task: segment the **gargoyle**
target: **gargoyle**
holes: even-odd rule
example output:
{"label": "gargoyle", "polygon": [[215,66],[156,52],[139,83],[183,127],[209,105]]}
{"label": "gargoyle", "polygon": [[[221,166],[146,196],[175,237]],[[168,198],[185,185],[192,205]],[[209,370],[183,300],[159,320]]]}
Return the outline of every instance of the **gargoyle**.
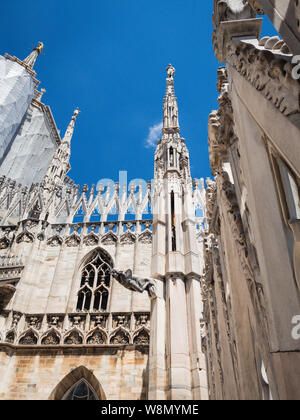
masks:
{"label": "gargoyle", "polygon": [[156,291],[155,281],[151,279],[138,277],[133,275],[132,270],[127,270],[126,272],[120,271],[113,269],[111,273],[114,278],[122,285],[129,290],[141,293],[147,290],[151,300],[157,298]]}

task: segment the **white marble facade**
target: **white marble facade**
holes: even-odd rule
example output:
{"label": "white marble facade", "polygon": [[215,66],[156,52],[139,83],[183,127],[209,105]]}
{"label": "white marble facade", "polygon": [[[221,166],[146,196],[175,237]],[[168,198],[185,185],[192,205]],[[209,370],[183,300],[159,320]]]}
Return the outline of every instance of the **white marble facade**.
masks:
{"label": "white marble facade", "polygon": [[[57,399],[70,379],[68,373],[71,350],[73,371],[86,372],[97,361],[98,371],[95,378],[89,378],[100,390],[96,398],[135,399],[178,399],[207,398],[207,388],[205,376],[205,359],[202,353],[199,320],[201,316],[200,278],[202,261],[202,247],[205,219],[205,195],[204,182],[191,179],[187,145],[180,135],[177,101],[174,88],[175,69],[170,65],[167,70],[167,90],[164,102],[164,128],[155,156],[155,184],[131,186],[128,192],[116,184],[106,188],[80,187],[66,176],[70,168],[71,142],[79,110],[75,112],[63,138],[59,134],[49,107],[42,103],[43,91],[34,90],[39,86],[32,68],[43,47],[41,43],[25,61],[6,55],[4,61],[18,70],[30,87],[26,105],[20,92],[26,93],[25,86],[15,87],[20,97],[20,114],[10,117],[18,122],[2,142],[4,158],[0,167],[0,212],[1,216],[0,237],[0,347],[3,352],[1,366],[9,366],[10,373],[0,385],[0,398],[9,399],[51,398]],[[156,298],[126,288],[110,274],[113,268],[125,273],[130,269],[135,276],[156,282]],[[37,364],[37,358],[43,358],[45,366],[36,368],[34,384],[28,379],[27,388],[22,385],[28,378],[27,363],[22,357],[25,349],[29,363]],[[50,363],[44,351],[51,352],[60,368],[50,373]],[[125,365],[114,368],[115,356],[121,353]],[[126,216],[134,208],[133,221],[126,221]],[[14,368],[22,371],[21,379],[13,374]],[[164,328],[164,321],[172,316],[172,323]],[[118,220],[110,214],[118,208]],[[111,377],[111,382],[104,380],[103,375]],[[178,321],[183,326],[173,330]],[[28,390],[36,389],[34,397]],[[161,369],[160,364],[161,358],[165,360]]]}

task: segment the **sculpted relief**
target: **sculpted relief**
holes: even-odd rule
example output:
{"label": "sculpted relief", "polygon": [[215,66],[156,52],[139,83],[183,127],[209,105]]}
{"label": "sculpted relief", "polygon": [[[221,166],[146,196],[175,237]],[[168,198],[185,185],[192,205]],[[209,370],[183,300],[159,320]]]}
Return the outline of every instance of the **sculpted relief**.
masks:
{"label": "sculpted relief", "polygon": [[151,279],[143,278],[134,276],[131,270],[127,270],[125,273],[122,271],[118,271],[114,269],[112,272],[112,276],[122,285],[129,290],[141,293],[147,291],[151,299],[157,298],[156,292],[155,281]]}

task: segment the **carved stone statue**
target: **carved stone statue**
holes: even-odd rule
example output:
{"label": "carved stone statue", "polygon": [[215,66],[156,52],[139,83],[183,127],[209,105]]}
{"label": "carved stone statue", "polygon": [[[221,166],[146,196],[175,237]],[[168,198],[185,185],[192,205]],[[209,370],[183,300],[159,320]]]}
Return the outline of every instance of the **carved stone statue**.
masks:
{"label": "carved stone statue", "polygon": [[122,285],[129,290],[141,293],[147,290],[151,300],[157,297],[156,293],[156,289],[154,280],[145,278],[138,277],[133,275],[132,270],[128,270],[124,273],[123,271],[119,271],[114,269],[111,273],[114,278]]}
{"label": "carved stone statue", "polygon": [[173,79],[175,75],[175,69],[170,63],[167,69],[166,68],[167,74],[169,79]]}
{"label": "carved stone statue", "polygon": [[35,50],[37,51],[39,55],[43,52],[44,46],[43,42],[39,42],[39,44],[37,47],[36,46],[34,50]]}

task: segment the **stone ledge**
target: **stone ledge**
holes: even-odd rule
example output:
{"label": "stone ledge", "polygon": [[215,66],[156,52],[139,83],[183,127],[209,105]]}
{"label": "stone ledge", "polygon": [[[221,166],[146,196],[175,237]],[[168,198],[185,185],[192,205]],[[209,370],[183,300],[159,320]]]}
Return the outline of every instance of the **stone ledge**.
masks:
{"label": "stone ledge", "polygon": [[149,354],[149,346],[147,345],[87,345],[77,345],[69,346],[67,345],[49,346],[35,345],[37,346],[29,345],[31,346],[14,345],[7,343],[0,342],[0,352],[4,350],[12,350],[16,353],[21,353],[23,352],[32,353],[32,350],[35,353],[43,352],[56,353],[58,352],[67,353],[71,350],[71,354],[84,351],[90,354],[97,352],[97,353],[110,354],[108,355],[116,354],[120,351],[137,351],[143,354]]}

